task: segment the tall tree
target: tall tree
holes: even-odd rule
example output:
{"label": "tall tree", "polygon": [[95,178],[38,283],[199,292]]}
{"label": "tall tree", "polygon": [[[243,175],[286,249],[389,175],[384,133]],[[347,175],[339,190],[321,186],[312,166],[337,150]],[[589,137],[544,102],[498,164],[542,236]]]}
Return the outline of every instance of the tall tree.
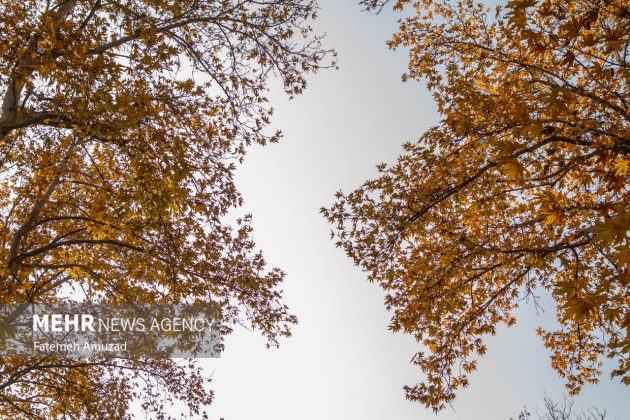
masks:
{"label": "tall tree", "polygon": [[[306,74],[331,65],[331,51],[325,50],[307,23],[315,17],[317,6],[313,0],[58,0],[8,0],[0,3],[0,257],[0,296],[2,303],[47,302],[70,299],[101,303],[159,303],[211,301],[221,307],[223,333],[229,333],[236,323],[248,323],[265,334],[271,346],[297,321],[281,301],[282,271],[268,268],[252,241],[249,215],[229,223],[242,199],[233,182],[234,171],[249,144],[275,142],[281,135],[268,130],[271,109],[265,97],[270,76],[279,78],[289,96],[303,92]],[[0,418],[127,418],[130,399],[139,398],[145,409],[160,417],[169,398],[181,399],[196,415],[212,398],[201,371],[193,364],[165,360],[4,358],[0,367]]]}
{"label": "tall tree", "polygon": [[[625,0],[513,0],[492,10],[471,0],[458,1],[402,0],[394,2],[394,9],[411,8],[388,45],[409,50],[409,67],[404,79],[425,80],[444,119],[413,144],[405,144],[405,152],[394,165],[379,165],[381,175],[348,194],[339,193],[335,205],[322,211],[334,226],[339,246],[386,291],[386,307],[394,313],[390,329],[413,334],[422,347],[412,360],[425,375],[419,384],[405,387],[406,396],[438,411],[454,399],[457,388],[468,386],[468,374],[476,369],[478,357],[486,352],[483,337],[495,333],[498,324],[515,324],[514,310],[525,298],[545,289],[556,302],[558,328],[537,331],[552,354],[551,365],[565,380],[570,394],[577,394],[585,383],[597,383],[604,357],[612,359],[619,365],[611,374],[630,385],[630,303],[629,282],[630,178],[629,83],[630,8]],[[383,8],[388,1],[366,0],[361,3],[373,9]]]}

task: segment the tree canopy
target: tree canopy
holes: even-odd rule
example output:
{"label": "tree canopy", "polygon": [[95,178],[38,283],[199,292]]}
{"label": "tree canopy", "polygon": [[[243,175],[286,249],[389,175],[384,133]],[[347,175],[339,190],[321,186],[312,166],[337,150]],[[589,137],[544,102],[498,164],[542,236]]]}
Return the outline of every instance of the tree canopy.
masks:
{"label": "tree canopy", "polygon": [[[468,385],[468,375],[476,369],[478,357],[485,353],[484,336],[495,333],[499,324],[515,324],[514,310],[527,299],[547,292],[556,303],[557,329],[537,331],[551,354],[551,366],[564,378],[570,394],[577,394],[586,383],[597,383],[605,357],[617,364],[611,374],[630,385],[630,238],[629,154],[630,8],[625,0],[513,0],[492,9],[474,1],[399,0],[393,8],[408,11],[388,45],[409,51],[409,67],[403,79],[426,81],[443,119],[414,143],[407,143],[396,164],[379,166],[380,176],[350,193],[338,193],[335,205],[321,210],[333,226],[338,245],[386,291],[385,306],[393,312],[390,329],[412,334],[422,346],[412,360],[424,374],[418,384],[405,387],[406,396],[438,411],[454,400],[457,389]],[[365,0],[361,3],[379,11],[387,1]]]}
{"label": "tree canopy", "polygon": [[[230,222],[242,200],[232,177],[249,144],[275,142],[282,136],[268,128],[272,111],[265,96],[271,76],[280,79],[288,95],[300,94],[306,85],[306,75],[332,64],[332,51],[325,50],[309,26],[318,8],[313,0],[183,0],[8,0],[0,3],[0,293],[1,303],[48,302],[70,299],[101,303],[164,303],[211,301],[221,307],[223,333],[229,333],[237,322],[257,327],[273,346],[297,319],[281,301],[282,270],[268,267],[252,239],[249,215]],[[166,360],[3,358],[0,366],[0,415],[4,418],[126,418],[131,399],[139,398],[145,409],[162,418],[168,398],[181,399],[196,415],[213,397],[200,370],[192,363]]]}

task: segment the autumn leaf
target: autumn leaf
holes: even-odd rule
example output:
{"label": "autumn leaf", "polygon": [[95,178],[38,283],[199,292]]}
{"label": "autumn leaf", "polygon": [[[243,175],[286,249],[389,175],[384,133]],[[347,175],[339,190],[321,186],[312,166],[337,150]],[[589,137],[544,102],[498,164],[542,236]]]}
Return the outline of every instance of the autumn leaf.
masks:
{"label": "autumn leaf", "polygon": [[[238,223],[229,223],[226,215],[238,212],[243,200],[233,181],[234,173],[249,145],[279,141],[280,135],[269,131],[272,109],[266,97],[272,73],[289,96],[304,90],[307,74],[334,65],[332,56],[309,26],[318,6],[311,0],[134,1],[42,0],[0,1],[0,294],[2,303],[45,302],[75,300],[97,303],[170,303],[210,301],[222,309],[221,335],[242,324],[259,330],[272,347],[289,334],[296,319],[282,302],[283,271],[269,267],[252,239],[251,217],[242,217]],[[0,418],[40,419],[128,419],[132,399],[152,418],[162,418],[173,403],[197,419],[213,399],[205,375],[193,361],[113,359],[100,358],[82,359],[22,357],[1,359],[0,368]]]}
{"label": "autumn leaf", "polygon": [[[321,212],[335,228],[335,239],[353,261],[387,292],[386,306],[392,313],[391,330],[413,334],[420,346],[412,361],[423,372],[419,383],[405,387],[406,397],[439,412],[454,400],[457,390],[467,385],[475,360],[485,352],[484,337],[495,333],[498,325],[515,323],[514,310],[527,297],[549,290],[555,300],[558,326],[538,333],[552,354],[551,365],[565,381],[569,393],[577,394],[586,383],[597,383],[603,358],[609,358],[618,365],[611,373],[625,384],[630,383],[630,340],[623,323],[630,319],[628,277],[630,208],[628,120],[630,65],[626,51],[630,29],[626,4],[615,0],[594,2],[585,0],[509,0],[493,10],[473,2],[399,0],[393,3],[395,9],[411,6],[388,45],[393,48],[404,48],[410,59],[404,80],[426,83],[443,118],[414,144],[408,144],[395,164],[380,169],[378,178],[367,181],[355,191],[338,196],[335,203]],[[361,2],[376,11],[388,2],[365,0]]]}

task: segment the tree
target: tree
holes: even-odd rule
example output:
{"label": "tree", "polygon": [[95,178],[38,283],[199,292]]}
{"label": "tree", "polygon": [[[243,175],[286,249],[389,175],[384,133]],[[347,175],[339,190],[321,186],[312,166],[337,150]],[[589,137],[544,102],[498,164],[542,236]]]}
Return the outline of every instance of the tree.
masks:
{"label": "tree", "polygon": [[[278,141],[282,134],[268,131],[271,110],[265,97],[270,76],[279,78],[289,96],[299,94],[306,87],[305,75],[331,65],[331,51],[325,50],[307,23],[316,16],[317,6],[313,0],[190,0],[60,0],[56,2],[36,0],[6,1],[0,3],[0,81],[2,98],[0,124],[0,303],[51,302],[70,299],[98,303],[140,303],[215,302],[222,311],[222,334],[228,334],[236,323],[246,323],[260,330],[274,346],[297,320],[281,301],[283,273],[276,268],[269,269],[252,241],[249,215],[229,222],[242,201],[233,181],[234,168],[244,157],[247,145]],[[3,358],[0,367],[0,416],[4,418],[126,418],[131,398],[141,399],[144,408],[163,418],[167,400],[181,399],[197,416],[213,396],[195,363],[167,360]]]}
{"label": "tree", "polygon": [[582,409],[578,410],[574,408],[574,401],[570,399],[565,398],[560,402],[555,402],[546,396],[544,400],[545,406],[545,411],[541,418],[543,420],[606,420],[606,411],[598,409],[597,407],[591,407],[586,410]]}
{"label": "tree", "polygon": [[[537,418],[541,420],[605,420],[607,415],[605,410],[601,410],[596,407],[591,407],[586,410],[582,409],[578,410],[575,407],[575,400],[565,397],[560,401],[553,401],[549,396],[545,396],[544,401],[544,410],[542,414],[538,413]],[[525,420],[533,418],[531,413],[526,408],[518,415],[518,420]]]}
{"label": "tree", "polygon": [[[604,357],[612,359],[619,365],[611,374],[630,385],[629,205],[629,68],[630,7],[622,0],[513,0],[493,11],[472,1],[399,1],[394,8],[412,7],[388,45],[409,50],[409,68],[403,80],[425,80],[444,119],[413,144],[409,143],[395,165],[379,165],[380,176],[348,194],[338,193],[336,204],[321,211],[333,225],[339,246],[386,291],[385,306],[393,312],[390,329],[413,334],[422,347],[412,360],[426,375],[419,384],[405,387],[406,396],[438,411],[454,399],[457,388],[468,386],[468,374],[475,370],[477,360],[486,350],[483,337],[495,333],[498,324],[513,325],[516,321],[512,311],[527,297],[547,290],[556,302],[558,330],[537,330],[552,354],[551,365],[565,379],[570,394],[577,394],[585,383],[597,383]],[[366,0],[361,3],[378,11],[387,2]]]}

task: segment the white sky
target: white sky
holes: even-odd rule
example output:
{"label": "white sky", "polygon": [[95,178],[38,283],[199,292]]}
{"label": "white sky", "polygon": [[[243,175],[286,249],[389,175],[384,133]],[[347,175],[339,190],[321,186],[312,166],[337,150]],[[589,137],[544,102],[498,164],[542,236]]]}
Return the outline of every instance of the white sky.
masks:
{"label": "white sky", "polygon": [[[382,291],[368,280],[329,238],[330,228],[319,213],[319,207],[331,204],[338,188],[348,192],[376,174],[375,164],[395,161],[404,141],[415,140],[425,129],[439,121],[431,97],[422,85],[399,81],[406,66],[406,53],[389,51],[384,42],[396,29],[396,17],[386,12],[378,16],[362,12],[356,0],[321,0],[320,19],[313,24],[319,32],[327,32],[327,45],[337,48],[341,71],[326,71],[311,78],[307,93],[290,102],[278,92],[270,97],[276,109],[274,126],[283,130],[285,137],[280,144],[252,149],[236,179],[245,199],[245,210],[254,215],[254,237],[270,264],[286,270],[285,301],[300,319],[292,338],[282,341],[280,349],[267,350],[259,333],[240,329],[227,339],[226,349],[221,358],[200,361],[212,375],[216,400],[210,411],[212,420],[328,420],[435,419],[435,415],[418,404],[405,401],[402,386],[417,382],[421,373],[408,362],[418,348],[411,337],[388,332],[389,317],[384,308]],[[564,387],[549,366],[548,354],[533,331],[537,325],[549,323],[550,315],[537,317],[532,307],[521,311],[524,321],[488,340],[489,351],[479,364],[479,371],[472,375],[469,389],[459,393],[453,408],[445,410],[437,419],[507,419],[517,416],[522,407],[541,408],[545,392],[559,399]],[[601,386],[586,388],[577,403],[608,409],[610,419],[630,419],[630,402],[627,389],[604,376]]]}

